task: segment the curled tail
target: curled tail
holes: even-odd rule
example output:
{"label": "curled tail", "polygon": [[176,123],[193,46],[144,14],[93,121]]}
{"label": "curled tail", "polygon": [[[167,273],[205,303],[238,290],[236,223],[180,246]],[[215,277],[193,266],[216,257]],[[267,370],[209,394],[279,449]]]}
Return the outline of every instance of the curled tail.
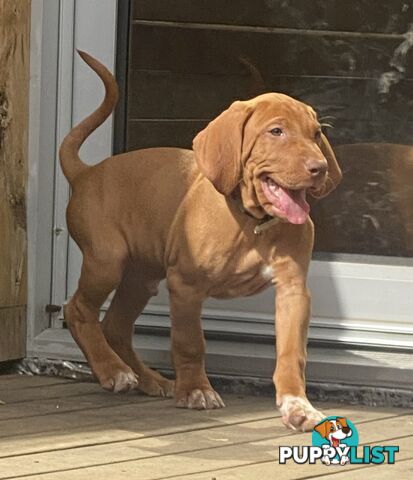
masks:
{"label": "curled tail", "polygon": [[78,154],[80,148],[88,136],[104,122],[114,110],[118,100],[118,87],[115,79],[106,67],[87,53],[78,50],[79,55],[100,78],[105,86],[105,96],[103,101],[99,107],[90,115],[73,128],[64,139],[59,150],[60,163],[65,176],[71,185],[78,174],[88,168],[86,164],[83,163]]}

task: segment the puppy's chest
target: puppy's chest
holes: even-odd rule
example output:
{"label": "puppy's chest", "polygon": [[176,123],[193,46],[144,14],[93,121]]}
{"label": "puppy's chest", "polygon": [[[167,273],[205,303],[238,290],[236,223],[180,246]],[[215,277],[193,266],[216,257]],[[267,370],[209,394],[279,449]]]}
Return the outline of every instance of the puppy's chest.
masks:
{"label": "puppy's chest", "polygon": [[271,255],[268,250],[264,255],[254,248],[243,251],[235,252],[234,258],[222,259],[222,268],[218,268],[212,278],[213,282],[210,295],[216,298],[230,298],[253,295],[262,291],[272,285],[275,274],[271,259]]}

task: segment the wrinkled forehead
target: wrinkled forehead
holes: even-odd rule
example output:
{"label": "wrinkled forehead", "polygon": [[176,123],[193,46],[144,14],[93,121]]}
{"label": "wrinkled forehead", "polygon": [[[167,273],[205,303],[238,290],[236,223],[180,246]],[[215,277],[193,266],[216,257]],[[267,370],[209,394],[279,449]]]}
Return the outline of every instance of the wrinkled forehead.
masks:
{"label": "wrinkled forehead", "polygon": [[268,93],[257,97],[244,103],[255,109],[253,115],[255,123],[259,126],[263,126],[276,119],[280,119],[287,123],[298,124],[304,127],[312,128],[317,128],[319,125],[315,111],[309,106],[284,94],[272,93]]}

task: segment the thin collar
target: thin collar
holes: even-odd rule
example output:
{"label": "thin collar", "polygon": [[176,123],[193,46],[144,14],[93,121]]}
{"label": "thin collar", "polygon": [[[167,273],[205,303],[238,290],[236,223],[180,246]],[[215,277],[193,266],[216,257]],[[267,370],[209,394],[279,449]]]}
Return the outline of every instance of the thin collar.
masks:
{"label": "thin collar", "polygon": [[232,194],[232,198],[236,203],[238,208],[241,212],[258,221],[257,225],[254,228],[254,235],[260,235],[266,230],[278,224],[282,220],[278,217],[274,217],[268,214],[267,214],[261,219],[257,219],[249,212],[245,208],[240,196],[239,191],[233,195]]}

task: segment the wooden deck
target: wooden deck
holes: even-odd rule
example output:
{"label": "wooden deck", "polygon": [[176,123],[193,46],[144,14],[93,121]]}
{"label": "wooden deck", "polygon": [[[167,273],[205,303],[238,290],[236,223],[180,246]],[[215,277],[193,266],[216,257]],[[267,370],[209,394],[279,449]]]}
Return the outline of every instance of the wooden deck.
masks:
{"label": "wooden deck", "polygon": [[201,412],[175,409],[171,400],[155,399],[135,394],[115,395],[103,392],[96,384],[82,383],[56,378],[3,375],[0,381],[0,433],[0,479],[102,480],[123,478],[145,480],[176,479],[199,480],[307,479],[311,478],[358,479],[370,474],[375,480],[387,479],[393,476],[399,480],[413,478],[413,412],[405,410],[323,404],[318,405],[326,414],[347,416],[358,427],[361,444],[400,445],[395,465],[364,466],[348,465],[342,467],[318,465],[278,464],[278,445],[311,445],[311,434],[297,434],[284,429],[272,398],[245,397],[234,395],[225,396],[227,408],[219,411]]}

